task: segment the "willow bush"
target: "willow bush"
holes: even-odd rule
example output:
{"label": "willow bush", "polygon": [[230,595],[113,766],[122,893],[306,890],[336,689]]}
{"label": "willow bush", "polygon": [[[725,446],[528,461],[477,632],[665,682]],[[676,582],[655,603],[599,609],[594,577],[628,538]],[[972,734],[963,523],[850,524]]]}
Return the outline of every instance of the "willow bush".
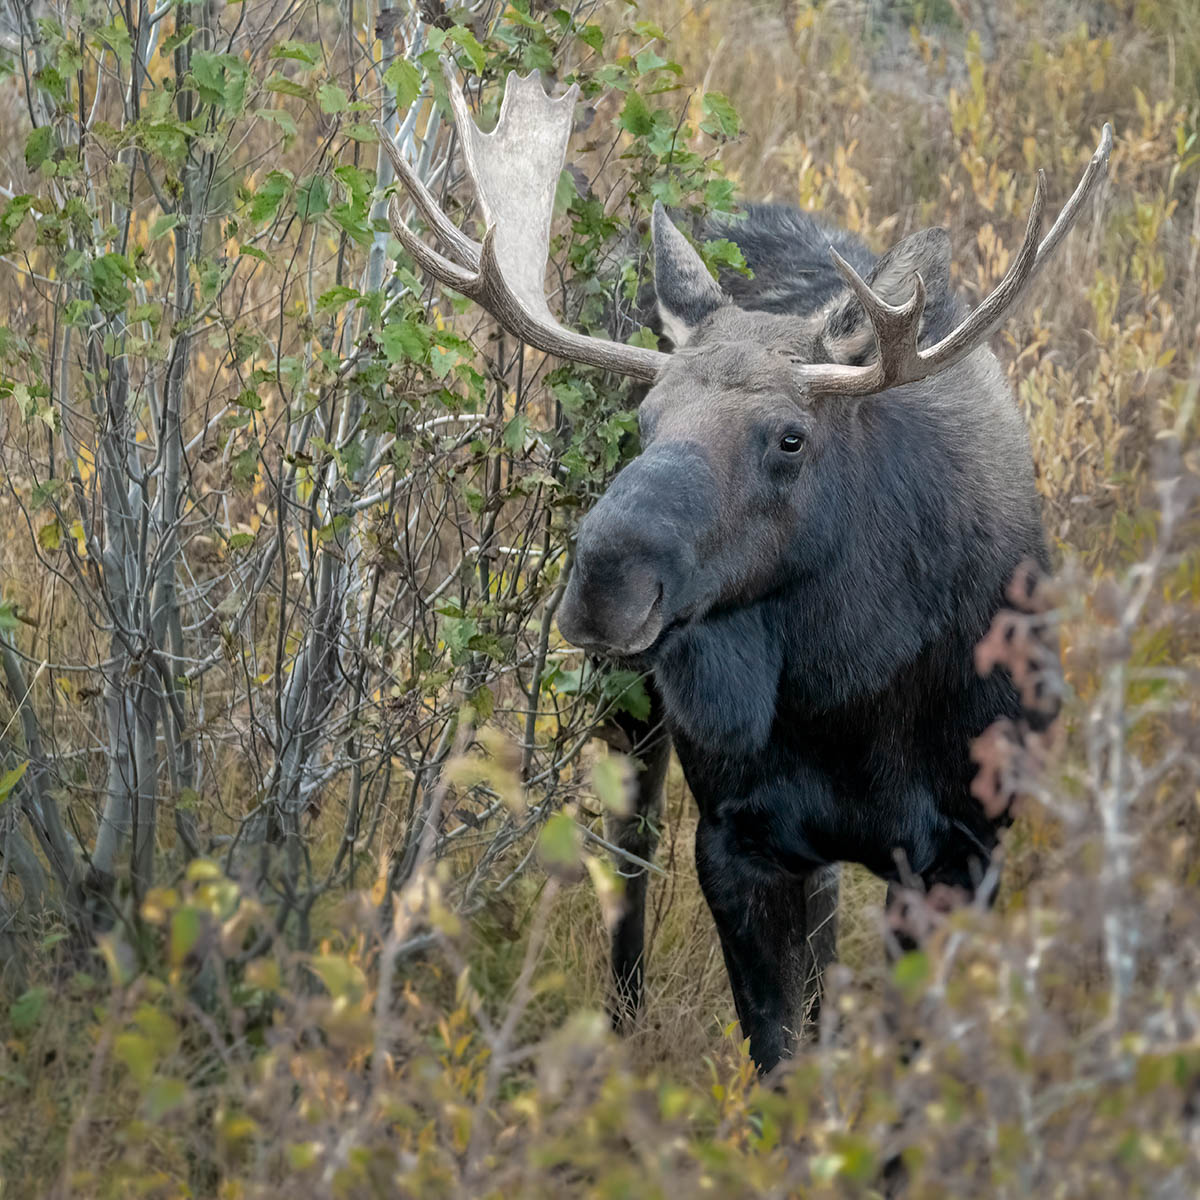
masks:
{"label": "willow bush", "polygon": [[395,186],[370,120],[379,113],[425,177],[471,220],[473,199],[460,182],[438,60],[467,72],[482,121],[494,120],[499,80],[512,69],[579,81],[594,128],[560,184],[556,263],[569,319],[622,337],[647,338],[633,309],[645,261],[635,229],[656,198],[698,210],[731,200],[711,156],[737,119],[722,96],[704,96],[702,133],[687,123],[676,65],[655,52],[661,31],[636,18],[606,36],[645,43],[637,55],[604,52],[606,34],[586,10],[536,18],[514,7],[420,20],[407,13],[321,6],[167,6],[135,16],[119,8],[17,13],[7,112],[25,125],[23,179],[0,216],[6,267],[16,284],[3,343],[5,505],[16,526],[4,611],[6,681],[24,736],[7,743],[14,817],[6,868],[21,890],[12,907],[52,911],[80,936],[137,910],[152,888],[204,853],[270,897],[278,927],[309,945],[314,909],[388,859],[393,889],[409,874],[450,752],[484,726],[517,745],[517,773],[537,794],[530,811],[510,812],[486,779],[462,790],[452,827],[437,829],[436,855],[487,846],[460,888],[469,903],[514,871],[509,852],[562,803],[574,760],[603,711],[647,705],[635,676],[584,677],[549,640],[575,518],[629,448],[634,421],[615,381],[549,362],[489,330],[458,298],[429,289],[389,235],[383,209]]}
{"label": "willow bush", "polygon": [[[0,829],[0,1013],[0,1177],[13,1196],[448,1195],[1193,1196],[1200,1186],[1200,987],[1196,805],[1200,780],[1196,360],[1200,315],[1200,23],[1189,4],[681,3],[381,7],[294,1],[46,5],[10,0],[0,14],[0,259]],[[762,197],[798,203],[858,232],[879,251],[921,224],[951,228],[958,286],[982,296],[1006,269],[1039,165],[1060,202],[1108,119],[1117,129],[1108,190],[996,345],[1027,415],[1061,577],[1048,601],[1064,646],[1066,713],[1033,762],[996,742],[985,749],[1024,795],[996,909],[926,913],[925,947],[885,969],[878,893],[854,884],[819,1037],[765,1087],[753,1077],[688,857],[692,820],[680,780],[669,784],[668,827],[651,886],[647,1014],[630,1039],[614,1041],[604,1019],[604,930],[622,886],[600,818],[624,799],[630,767],[592,738],[614,711],[645,714],[648,697],[636,673],[600,669],[563,645],[553,623],[578,518],[636,446],[635,399],[615,379],[529,352],[460,298],[428,285],[389,236],[383,213],[395,185],[371,124],[379,116],[456,221],[478,220],[449,123],[440,62],[459,72],[485,128],[510,68],[583,88],[551,244],[550,301],[573,326],[645,344],[646,220],[655,198],[695,216]],[[733,246],[703,245],[710,264],[742,265]]]}

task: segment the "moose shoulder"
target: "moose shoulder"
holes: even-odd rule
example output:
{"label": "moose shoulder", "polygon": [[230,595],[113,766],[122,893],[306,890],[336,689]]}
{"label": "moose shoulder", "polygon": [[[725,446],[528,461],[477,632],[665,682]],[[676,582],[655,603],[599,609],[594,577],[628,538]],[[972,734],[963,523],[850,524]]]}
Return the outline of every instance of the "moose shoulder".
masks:
{"label": "moose shoulder", "polygon": [[[761,1070],[785,1056],[815,1005],[819,972],[834,950],[835,863],[855,860],[892,882],[912,878],[974,892],[996,844],[997,827],[971,795],[970,743],[998,718],[1018,715],[1021,701],[1006,677],[977,675],[973,656],[1019,563],[1047,561],[1030,453],[1021,417],[987,341],[1033,274],[1060,242],[1106,167],[1110,130],[1051,232],[1038,243],[1045,184],[1040,178],[1024,244],[997,290],[969,314],[950,286],[950,241],[940,229],[917,232],[877,260],[862,244],[789,208],[759,207],[711,233],[738,241],[754,275],[717,281],[660,207],[652,221],[657,299],[671,355],[585,338],[556,324],[542,294],[553,193],[570,129],[572,99],[549,100],[536,80],[510,77],[496,133],[479,134],[454,79],[449,81],[467,156],[489,227],[482,245],[471,241],[442,216],[385,137],[419,207],[460,261],[447,260],[423,245],[391,209],[394,232],[425,268],[487,307],[514,332],[549,352],[618,370],[652,384],[639,410],[643,453],[620,473],[580,527],[574,568],[558,616],[564,638],[590,651],[639,659],[650,669],[667,728],[701,812],[695,852],[700,881],[717,926],[740,1020]],[[644,878],[633,881],[613,944],[619,1015],[636,1009],[640,996]],[[667,742],[644,729],[647,752],[637,815],[617,839],[644,858],[654,850],[645,813],[658,802]]]}

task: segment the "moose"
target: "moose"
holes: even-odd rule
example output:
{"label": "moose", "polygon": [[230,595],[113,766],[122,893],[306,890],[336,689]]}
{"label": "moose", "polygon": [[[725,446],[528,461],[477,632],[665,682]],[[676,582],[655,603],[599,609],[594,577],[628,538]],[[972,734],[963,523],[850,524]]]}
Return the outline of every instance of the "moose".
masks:
{"label": "moose", "polygon": [[[717,927],[740,1024],[762,1073],[789,1056],[817,1006],[821,970],[834,957],[838,863],[859,862],[894,886],[945,886],[969,897],[980,888],[1005,817],[989,816],[972,794],[971,744],[996,720],[1021,715],[1021,697],[1005,672],[980,676],[973,658],[1020,563],[1049,567],[1027,431],[988,341],[1071,228],[1106,169],[1113,136],[1109,125],[1078,186],[1044,239],[1039,242],[1046,188],[1040,171],[1023,243],[1000,284],[971,312],[950,284],[950,238],[941,228],[914,233],[878,258],[859,240],[788,206],[751,206],[742,220],[717,222],[706,232],[737,242],[753,274],[715,278],[660,204],[651,216],[655,292],[667,353],[566,330],[551,314],[544,291],[554,193],[565,159],[578,88],[551,99],[537,74],[508,76],[496,129],[482,133],[449,69],[449,93],[468,172],[476,185],[486,233],[477,243],[448,218],[379,126],[398,176],[446,254],[433,249],[406,225],[395,198],[389,216],[395,236],[423,271],[483,306],[510,334],[551,355],[621,373],[649,387],[639,407],[641,454],[621,470],[579,527],[572,571],[556,618],[563,638],[590,653],[638,662],[648,670],[658,712],[636,738],[642,769],[617,844],[647,860],[655,851],[655,815],[672,746],[700,811],[694,852],[699,880]],[[645,875],[633,875],[612,939],[618,1017],[634,1014],[641,1002]]]}

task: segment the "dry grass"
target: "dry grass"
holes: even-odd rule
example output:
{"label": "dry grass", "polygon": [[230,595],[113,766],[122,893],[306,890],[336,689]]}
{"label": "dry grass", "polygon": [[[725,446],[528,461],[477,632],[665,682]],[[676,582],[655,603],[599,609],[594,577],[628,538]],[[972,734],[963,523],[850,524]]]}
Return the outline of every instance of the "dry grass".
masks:
{"label": "dry grass", "polygon": [[[53,925],[23,932],[34,969],[13,1004],[0,1061],[0,1161],[8,1194],[131,1195],[689,1196],[701,1193],[819,1197],[886,1195],[881,1169],[902,1154],[917,1196],[1195,1196],[1199,1185],[1200,973],[1194,887],[1200,879],[1197,765],[1200,761],[1200,527],[1193,501],[1156,492],[1156,480],[1198,477],[1200,20],[1191,3],[779,3],[647,1],[638,15],[663,26],[682,72],[673,105],[700,104],[692,89],[726,92],[746,130],[721,153],[742,197],[797,202],[863,235],[877,250],[933,222],[950,227],[959,286],[978,297],[999,277],[1018,238],[1035,168],[1047,168],[1052,206],[1062,199],[1107,120],[1117,129],[1109,187],[997,345],[1028,421],[1051,534],[1064,569],[1063,642],[1071,693],[1049,772],[1026,784],[1031,797],[1007,844],[1006,889],[995,912],[960,914],[894,974],[883,966],[880,883],[851,868],[844,876],[838,971],[822,1036],[775,1093],[758,1090],[736,1031],[723,963],[691,863],[695,810],[673,766],[649,907],[647,1005],[639,1028],[621,1045],[602,1032],[608,954],[597,880],[535,867],[461,921],[446,899],[498,826],[484,824],[452,861],[427,865],[387,908],[388,855],[365,856],[355,889],[326,896],[312,914],[309,948],[265,936],[275,917],[267,903],[202,864],[123,912],[97,955],[68,957]],[[5,597],[25,600],[65,656],[93,662],[106,650],[75,625],[69,593],[14,517],[0,535]],[[255,801],[263,765],[243,750],[246,720],[233,693],[213,700],[211,830],[228,833]],[[37,699],[57,747],[88,746],[95,716],[73,682]],[[319,870],[334,859],[346,796],[330,788],[305,844]],[[62,789],[87,840],[96,761],[80,752],[78,776]],[[401,838],[406,775],[398,765],[382,820]],[[499,860],[504,871],[532,849],[535,826]],[[516,728],[498,687],[499,710],[486,732]],[[563,791],[579,796],[588,774],[570,766]],[[654,38],[643,29],[620,48],[637,54]],[[444,307],[444,319],[474,330],[476,318]],[[1172,551],[1155,551],[1174,511]],[[1141,609],[1132,604],[1142,578],[1153,585]],[[22,292],[12,321],[36,307]]]}

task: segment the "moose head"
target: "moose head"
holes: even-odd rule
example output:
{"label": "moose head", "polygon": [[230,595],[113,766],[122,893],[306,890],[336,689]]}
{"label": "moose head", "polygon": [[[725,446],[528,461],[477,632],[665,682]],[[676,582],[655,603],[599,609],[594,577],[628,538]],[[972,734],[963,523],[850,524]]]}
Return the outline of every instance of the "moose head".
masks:
{"label": "moose head", "polygon": [[714,611],[745,606],[775,586],[781,572],[816,572],[836,552],[845,495],[857,486],[854,443],[868,417],[859,406],[910,403],[912,385],[951,372],[955,388],[987,388],[995,362],[974,354],[1002,324],[1029,283],[1060,244],[1106,169],[1112,136],[1109,125],[1077,188],[1044,239],[1040,241],[1046,178],[1040,171],[1025,237],[1004,278],[979,306],[926,347],[931,314],[959,313],[950,290],[950,240],[940,228],[918,232],[899,243],[863,278],[832,246],[829,252],[846,288],[811,316],[742,311],[724,292],[659,204],[652,221],[656,292],[664,329],[676,347],[673,354],[592,338],[563,328],[550,313],[543,288],[555,191],[570,136],[577,85],[555,100],[547,96],[536,72],[525,78],[509,74],[496,129],[487,135],[477,128],[455,77],[447,70],[449,93],[468,168],[478,192],[487,231],[480,244],[449,221],[380,125],[383,145],[417,207],[452,258],[430,249],[404,222],[395,198],[389,210],[393,233],[423,270],[487,309],[511,334],[552,355],[616,371],[651,385],[639,410],[643,453],[622,471],[580,527],[574,568],[558,616],[566,640],[591,651],[650,657],[669,631]]}

